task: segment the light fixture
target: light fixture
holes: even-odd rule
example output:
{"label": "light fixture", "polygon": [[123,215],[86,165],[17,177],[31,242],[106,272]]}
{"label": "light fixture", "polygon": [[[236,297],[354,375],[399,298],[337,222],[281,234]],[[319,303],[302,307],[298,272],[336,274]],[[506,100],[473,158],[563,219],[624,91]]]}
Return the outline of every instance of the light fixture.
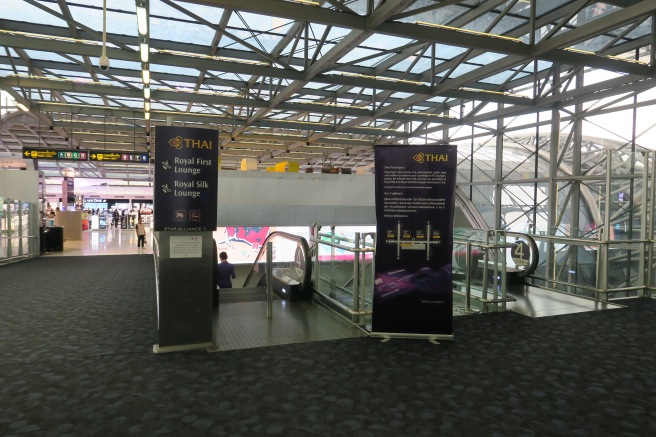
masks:
{"label": "light fixture", "polygon": [[147,70],[145,65],[144,68],[142,72],[142,80],[144,85],[149,85],[150,81],[150,74],[148,68]]}
{"label": "light fixture", "polygon": [[148,31],[148,13],[146,9],[146,2],[140,2],[140,5],[136,7],[137,17],[138,31],[140,35],[147,35]]}
{"label": "light fixture", "polygon": [[147,112],[149,112],[151,106],[149,101],[145,101],[144,104],[144,110]]}
{"label": "light fixture", "polygon": [[150,112],[145,112],[144,116],[145,120],[148,120],[146,121],[150,120]]}
{"label": "light fixture", "polygon": [[143,42],[140,45],[140,50],[141,60],[144,64],[149,62],[149,46],[147,43]]}
{"label": "light fixture", "polygon": [[150,99],[151,95],[151,93],[150,88],[146,86],[146,87],[143,88],[144,96],[145,99]]}

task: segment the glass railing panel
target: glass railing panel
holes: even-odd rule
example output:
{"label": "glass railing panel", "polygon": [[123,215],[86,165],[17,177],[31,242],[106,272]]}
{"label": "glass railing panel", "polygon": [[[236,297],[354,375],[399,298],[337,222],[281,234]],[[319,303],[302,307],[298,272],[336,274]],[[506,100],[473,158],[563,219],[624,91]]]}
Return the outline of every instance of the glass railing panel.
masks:
{"label": "glass railing panel", "polygon": [[314,256],[314,287],[316,292],[346,312],[350,313],[353,321],[360,325],[366,325],[370,319],[373,296],[375,233],[371,231],[375,227],[334,227],[324,226],[318,228],[313,239],[316,252]]}
{"label": "glass railing panel", "polygon": [[645,280],[644,276],[641,272],[641,266],[644,265],[643,260],[643,243],[610,243],[608,252],[607,285],[609,297],[615,299],[622,298],[635,297],[642,294],[642,285]]}
{"label": "glass railing panel", "polygon": [[39,248],[37,230],[38,232],[38,209],[36,205],[26,202],[4,198],[0,198],[0,261],[10,262],[16,259],[27,256],[38,256],[40,251]]}

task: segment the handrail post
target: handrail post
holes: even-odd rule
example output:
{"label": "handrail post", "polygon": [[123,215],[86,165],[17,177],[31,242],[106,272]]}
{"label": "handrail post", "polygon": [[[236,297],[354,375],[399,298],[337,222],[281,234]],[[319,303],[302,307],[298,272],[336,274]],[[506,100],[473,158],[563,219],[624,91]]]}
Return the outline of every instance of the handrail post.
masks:
{"label": "handrail post", "polygon": [[267,297],[267,318],[272,318],[272,308],[273,294],[273,290],[272,277],[273,279],[272,270],[272,258],[273,244],[269,240],[266,247],[267,252],[266,256],[267,268],[266,275],[267,287],[266,291]]}
{"label": "handrail post", "polygon": [[472,256],[471,249],[472,251],[472,246],[471,242],[466,242],[466,258],[465,265],[466,271],[465,288],[465,310],[467,313],[471,312],[471,277],[472,269],[471,265],[472,261]]}
{"label": "handrail post", "polygon": [[356,231],[354,245],[356,250],[354,254],[353,275],[353,299],[354,311],[359,313],[360,309],[360,301],[359,297],[360,289],[360,283],[359,279],[360,275],[360,265],[359,261],[360,253],[359,251],[360,247],[360,233]]}

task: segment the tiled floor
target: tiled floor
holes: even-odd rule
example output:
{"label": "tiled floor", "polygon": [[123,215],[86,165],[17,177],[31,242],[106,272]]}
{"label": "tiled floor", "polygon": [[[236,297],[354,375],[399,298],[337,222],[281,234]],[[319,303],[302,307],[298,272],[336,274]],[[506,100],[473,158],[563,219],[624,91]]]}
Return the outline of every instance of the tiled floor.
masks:
{"label": "tiled floor", "polygon": [[[333,338],[343,338],[364,335],[362,331],[352,326],[348,321],[318,305],[284,302],[277,299],[274,303],[272,319],[266,319],[266,302],[249,302],[222,305],[215,326],[215,337],[218,341],[219,350],[225,350],[281,344],[323,340]],[[539,317],[620,308],[619,305],[594,301],[532,287],[525,287],[508,293],[517,300],[507,303],[507,309],[531,317]],[[109,229],[82,232],[82,241],[64,241],[64,250],[60,252],[48,252],[42,256],[91,256],[95,255],[152,254],[152,233],[148,227],[147,243],[144,248],[137,248],[137,238],[134,229]],[[239,277],[246,277],[245,266],[239,266]],[[242,283],[243,279],[237,278],[235,285]]]}
{"label": "tiled floor", "polygon": [[622,308],[621,305],[609,303],[599,302],[570,295],[551,291],[531,286],[525,286],[519,289],[515,289],[508,293],[508,294],[518,299],[514,302],[509,302],[506,309],[532,317],[540,317],[600,310],[604,310]]}
{"label": "tiled floor", "polygon": [[134,229],[118,229],[111,226],[109,229],[103,230],[82,231],[82,240],[72,240],[64,241],[64,250],[61,252],[47,252],[42,256],[83,256],[135,254],[138,253],[148,254],[152,254],[152,233],[149,227],[146,227],[147,235],[146,237],[147,243],[143,248],[137,248],[137,237]]}
{"label": "tiled floor", "polygon": [[[218,351],[237,349],[355,337],[367,335],[361,330],[353,326],[350,322],[326,308],[310,302],[287,302],[276,299],[273,303],[271,319],[266,317],[266,301],[222,304],[215,311],[213,334]],[[65,241],[63,252],[49,252],[43,255],[48,257],[59,256],[83,256],[137,254],[152,254],[152,231],[147,227],[147,245],[143,248],[137,248],[137,237],[134,229],[122,229],[111,228],[104,230],[83,231],[80,241]],[[248,265],[238,267],[238,278],[234,281],[235,285],[243,283]]]}

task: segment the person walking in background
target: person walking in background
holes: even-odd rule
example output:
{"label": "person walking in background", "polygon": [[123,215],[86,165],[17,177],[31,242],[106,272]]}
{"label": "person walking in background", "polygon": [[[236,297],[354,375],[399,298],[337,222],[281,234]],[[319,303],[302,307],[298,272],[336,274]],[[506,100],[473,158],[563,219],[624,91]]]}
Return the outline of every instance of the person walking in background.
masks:
{"label": "person walking in background", "polygon": [[114,209],[112,216],[112,225],[117,228],[119,219],[119,214],[118,209]]}
{"label": "person walking in background", "polygon": [[232,288],[232,283],[231,279],[235,279],[236,277],[235,266],[227,261],[228,257],[227,253],[223,251],[219,255],[220,261],[217,266],[217,284],[220,289],[228,288]]}
{"label": "person walking in background", "polygon": [[145,237],[146,233],[144,223],[143,225],[143,220],[140,218],[137,223],[135,227],[135,230],[138,238],[137,245],[138,243],[138,248],[140,248],[144,247],[145,243]]}

